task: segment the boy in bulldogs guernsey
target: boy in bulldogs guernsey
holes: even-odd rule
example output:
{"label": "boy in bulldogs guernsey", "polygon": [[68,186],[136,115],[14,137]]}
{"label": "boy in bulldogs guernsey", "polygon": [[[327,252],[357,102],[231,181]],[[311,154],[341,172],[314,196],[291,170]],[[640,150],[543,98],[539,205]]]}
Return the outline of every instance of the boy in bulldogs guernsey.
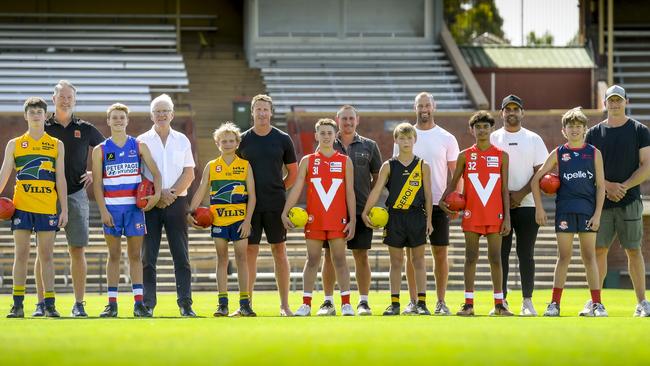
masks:
{"label": "boy in bulldogs guernsey", "polygon": [[397,155],[383,163],[377,180],[369,196],[361,216],[367,227],[374,228],[368,217],[369,211],[376,203],[384,187],[388,189],[388,196],[386,202],[389,214],[388,222],[384,229],[384,243],[389,247],[390,265],[389,275],[390,281],[391,303],[384,312],[383,316],[393,316],[400,315],[400,294],[405,247],[410,249],[415,273],[416,290],[418,299],[416,306],[417,313],[412,315],[431,315],[426,305],[426,276],[425,253],[427,237],[434,230],[431,222],[432,208],[430,167],[425,161],[413,154],[413,147],[417,138],[416,130],[410,123],[404,122],[396,126],[393,132],[394,140],[399,150]]}
{"label": "boy in bulldogs guernsey", "polygon": [[353,166],[350,158],[336,151],[333,146],[336,138],[337,126],[336,122],[330,119],[320,119],[315,126],[315,137],[320,147],[317,152],[304,156],[300,161],[297,179],[287,198],[281,217],[286,229],[295,227],[288,218],[288,212],[297,202],[304,186],[307,185],[306,210],[309,215],[309,220],[305,227],[305,234],[307,249],[307,257],[303,274],[303,303],[294,316],[311,316],[312,292],[320,264],[323,242],[327,240],[330,246],[330,253],[341,292],[341,315],[350,316],[356,315],[350,303],[350,282],[349,271],[346,259],[346,241],[354,237],[354,231],[356,223],[356,204],[353,183],[354,178]]}
{"label": "boy in bulldogs guernsey", "polygon": [[503,302],[501,251],[502,237],[508,234],[510,230],[508,178],[508,154],[490,143],[490,134],[493,130],[495,119],[487,111],[478,111],[469,120],[470,131],[477,141],[473,146],[462,151],[459,155],[456,168],[451,181],[443,194],[439,204],[442,209],[449,214],[455,214],[444,201],[447,195],[454,190],[462,175],[464,182],[466,205],[463,213],[462,226],[465,236],[466,250],[464,267],[465,301],[456,315],[463,316],[474,316],[474,283],[479,251],[479,240],[482,235],[486,236],[488,244],[488,257],[494,293],[494,308],[489,314],[496,316],[513,316]]}
{"label": "boy in bulldogs guernsey", "polygon": [[[94,194],[101,216],[104,234],[109,253],[107,264],[108,303],[99,317],[118,317],[117,297],[120,274],[121,244],[122,235],[126,236],[130,275],[134,300],[133,317],[152,317],[143,302],[143,278],[141,252],[143,239],[146,232],[144,212],[154,207],[158,201],[162,186],[161,176],[147,146],[126,134],[129,109],[124,104],[117,103],[110,106],[107,111],[107,123],[111,130],[111,136],[92,150],[92,169],[95,179],[93,183]],[[145,198],[149,201],[143,210],[136,206],[137,187],[141,181],[142,162],[153,172],[155,194]]]}
{"label": "boy in bulldogs guernsey", "polygon": [[218,306],[213,315],[217,317],[229,316],[228,295],[228,270],[229,254],[228,243],[233,241],[240,295],[239,300],[239,309],[232,313],[230,317],[252,317],[257,316],[250,304],[250,290],[248,286],[248,261],[247,256],[248,238],[251,232],[251,223],[256,203],[255,184],[252,168],[248,161],[238,157],[235,153],[241,142],[241,133],[238,127],[231,122],[226,122],[213,132],[213,138],[221,154],[215,159],[208,162],[204,168],[201,181],[190,203],[189,212],[187,216],[187,222],[196,228],[200,228],[191,214],[198,207],[205,196],[209,193],[210,201],[210,210],[214,216],[211,228],[211,235],[214,240],[217,256],[217,274]]}
{"label": "boy in bulldogs guernsey", "polygon": [[565,113],[562,119],[562,133],[568,141],[551,152],[545,162],[532,179],[531,186],[536,207],[536,222],[545,226],[547,218],[542,204],[539,181],[546,174],[557,166],[561,183],[556,196],[556,205],[555,228],[558,245],[558,256],[554,276],[554,283],[551,302],[543,316],[559,316],[561,297],[571,259],[574,235],[578,233],[581,255],[585,268],[588,285],[591,292],[592,308],[587,311],[579,312],[580,316],[591,316],[604,317],[608,315],[601,301],[601,293],[596,255],[596,237],[600,224],[600,219],[605,197],[605,183],[603,163],[601,152],[593,146],[584,142],[588,119],[579,107]]}

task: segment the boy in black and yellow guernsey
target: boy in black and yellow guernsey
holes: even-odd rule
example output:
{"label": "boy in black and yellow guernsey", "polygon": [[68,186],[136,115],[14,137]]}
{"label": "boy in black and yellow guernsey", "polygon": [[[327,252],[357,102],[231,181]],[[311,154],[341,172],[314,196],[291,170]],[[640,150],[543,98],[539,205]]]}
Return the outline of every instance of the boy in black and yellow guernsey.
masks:
{"label": "boy in black and yellow guernsey", "polygon": [[368,227],[374,228],[369,220],[368,213],[378,200],[384,186],[388,189],[388,197],[386,203],[389,214],[389,219],[384,231],[384,243],[388,245],[390,258],[390,279],[391,303],[386,310],[383,315],[400,315],[399,295],[400,291],[404,258],[404,248],[410,248],[415,272],[418,301],[416,306],[419,315],[431,315],[426,306],[426,275],[425,258],[426,238],[433,230],[431,222],[432,205],[430,168],[426,162],[413,154],[413,146],[417,138],[415,128],[408,122],[397,125],[393,133],[395,142],[398,146],[399,152],[397,156],[383,163],[379,173],[378,180],[373,189],[370,193],[361,217]]}
{"label": "boy in black and yellow guernsey", "polygon": [[[228,316],[227,274],[228,262],[228,242],[233,242],[237,266],[238,280],[240,295],[240,308],[229,316],[256,316],[250,305],[250,299],[248,286],[247,255],[248,237],[251,231],[251,221],[256,202],[255,189],[252,169],[248,161],[238,157],[235,153],[241,141],[239,129],[231,121],[223,124],[214,132],[213,137],[217,146],[221,152],[221,156],[207,163],[203,171],[201,182],[190,204],[190,213],[196,209],[209,191],[210,197],[210,210],[214,217],[211,229],[211,235],[214,239],[217,253],[217,266],[218,308],[214,314],[215,317]],[[187,219],[189,224],[197,228],[196,223],[192,215],[188,214]]]}
{"label": "boy in black and yellow guernsey", "polygon": [[[13,169],[17,170],[13,201],[16,209],[12,221],[11,228],[13,232],[15,244],[15,256],[13,270],[13,297],[14,303],[7,318],[24,318],[23,304],[30,246],[31,231],[36,232],[38,245],[37,249],[40,260],[45,292],[45,317],[60,317],[55,308],[53,251],[55,231],[67,224],[67,191],[64,170],[64,150],[63,143],[45,133],[44,128],[47,106],[43,99],[33,97],[27,99],[24,105],[24,116],[28,124],[28,131],[23,135],[9,141],[0,172],[0,192],[4,189]],[[57,216],[57,197],[60,203],[61,211]]]}

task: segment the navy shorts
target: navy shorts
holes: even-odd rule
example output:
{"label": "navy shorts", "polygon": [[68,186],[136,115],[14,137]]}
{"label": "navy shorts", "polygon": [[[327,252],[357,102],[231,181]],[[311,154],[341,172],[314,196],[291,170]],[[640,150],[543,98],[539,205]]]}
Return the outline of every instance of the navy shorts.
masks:
{"label": "navy shorts", "polygon": [[595,232],[587,227],[588,220],[593,216],[589,215],[572,213],[556,213],[555,218],[555,229],[556,233],[572,233],[591,232]]}
{"label": "navy shorts", "polygon": [[218,226],[212,225],[211,230],[211,237],[224,239],[229,242],[231,241],[234,242],[243,239],[240,235],[238,231],[242,224],[243,220],[232,224],[224,226]]}
{"label": "navy shorts", "polygon": [[114,227],[103,226],[104,233],[111,236],[120,237],[123,235],[127,237],[138,236],[144,236],[146,233],[146,227],[144,213],[142,210],[134,206],[125,208],[118,206],[106,206],[113,219]]}
{"label": "navy shorts", "polygon": [[58,214],[43,214],[28,212],[16,209],[12,218],[11,225],[11,230],[27,230],[36,232],[53,231],[58,231]]}

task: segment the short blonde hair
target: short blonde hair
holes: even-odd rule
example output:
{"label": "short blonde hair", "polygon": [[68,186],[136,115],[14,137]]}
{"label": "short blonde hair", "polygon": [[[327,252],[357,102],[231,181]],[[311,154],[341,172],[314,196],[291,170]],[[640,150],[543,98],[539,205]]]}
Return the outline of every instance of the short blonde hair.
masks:
{"label": "short blonde hair", "polygon": [[571,109],[564,114],[562,118],[562,127],[564,127],[571,122],[577,122],[587,127],[589,121],[587,117],[582,110],[582,107],[576,107]]}
{"label": "short blonde hair", "polygon": [[334,132],[338,130],[338,127],[335,121],[331,119],[327,118],[320,118],[315,125],[315,130],[318,131],[319,127],[324,126],[330,126],[334,128]]}
{"label": "short blonde hair", "polygon": [[111,118],[110,117],[111,112],[116,110],[125,112],[128,117],[129,113],[129,109],[126,105],[119,103],[115,103],[108,108],[106,114],[107,114],[107,118]]}
{"label": "short blonde hair", "polygon": [[259,94],[255,96],[254,96],[252,100],[251,101],[251,112],[254,108],[254,106],[256,102],[261,101],[268,102],[270,105],[272,110],[273,108],[273,102],[271,97],[267,95],[263,94]]}
{"label": "short blonde hair", "polygon": [[410,122],[404,121],[396,126],[394,129],[393,134],[394,139],[397,139],[400,135],[416,137],[417,135],[415,128]]}
{"label": "short blonde hair", "polygon": [[227,121],[219,126],[213,133],[213,138],[216,143],[223,135],[227,133],[231,133],[235,135],[236,140],[238,144],[241,142],[241,131],[233,122]]}

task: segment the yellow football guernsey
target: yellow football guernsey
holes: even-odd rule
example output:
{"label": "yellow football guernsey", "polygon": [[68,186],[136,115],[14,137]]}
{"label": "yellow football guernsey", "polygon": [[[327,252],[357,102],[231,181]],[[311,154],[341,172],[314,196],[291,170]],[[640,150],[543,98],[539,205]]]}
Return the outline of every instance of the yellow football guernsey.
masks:
{"label": "yellow football guernsey", "polygon": [[246,180],[248,173],[248,161],[236,157],[229,166],[221,157],[219,157],[209,162],[210,178],[210,209],[214,216],[213,225],[218,226],[226,226],[243,220],[246,215],[246,207],[248,199],[248,193],[246,187]]}
{"label": "yellow football guernsey", "polygon": [[26,133],[17,139],[14,154],[14,159],[16,171],[16,180],[13,199],[16,209],[27,212],[43,214],[57,214],[56,205],[57,201],[55,163],[58,156],[58,140],[45,133],[39,140],[35,140]]}

